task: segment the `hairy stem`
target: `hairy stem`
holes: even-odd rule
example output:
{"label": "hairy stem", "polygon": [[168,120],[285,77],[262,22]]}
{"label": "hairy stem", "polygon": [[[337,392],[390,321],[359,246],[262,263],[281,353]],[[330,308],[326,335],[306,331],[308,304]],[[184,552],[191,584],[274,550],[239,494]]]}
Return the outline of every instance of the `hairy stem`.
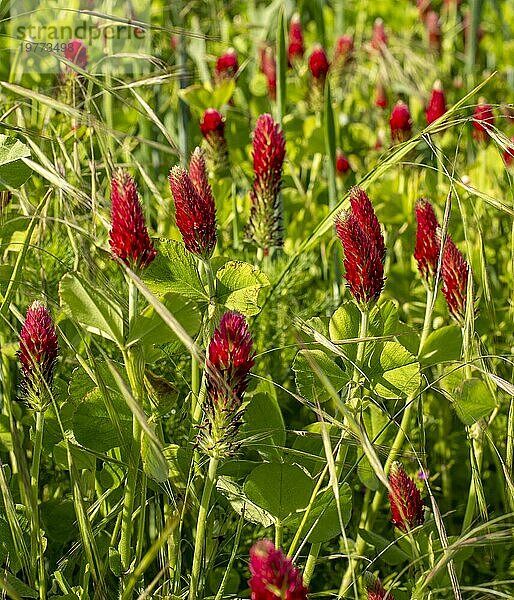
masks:
{"label": "hairy stem", "polygon": [[321,543],[315,543],[311,545],[307,561],[305,567],[303,575],[303,580],[305,585],[308,586],[311,580],[319,553],[321,548]]}
{"label": "hairy stem", "polygon": [[39,410],[36,413],[36,421],[31,473],[31,483],[33,498],[32,531],[31,543],[32,555],[32,559],[37,566],[37,574],[39,595],[40,599],[45,600],[46,596],[46,583],[44,561],[44,548],[40,528],[39,493],[39,476],[44,426],[44,412]]}

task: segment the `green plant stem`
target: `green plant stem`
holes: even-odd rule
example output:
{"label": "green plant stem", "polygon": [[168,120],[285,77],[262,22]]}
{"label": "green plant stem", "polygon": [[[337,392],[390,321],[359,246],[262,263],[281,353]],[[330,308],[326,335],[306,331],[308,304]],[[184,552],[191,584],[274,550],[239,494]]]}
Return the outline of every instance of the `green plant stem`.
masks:
{"label": "green plant stem", "polygon": [[239,250],[239,223],[238,206],[237,187],[234,182],[232,185],[232,236],[232,246],[235,251]]}
{"label": "green plant stem", "polygon": [[189,600],[197,600],[197,594],[205,540],[207,519],[211,495],[215,485],[217,473],[218,463],[218,458],[210,457],[208,470],[204,485],[198,516],[193,560],[189,593]]}
{"label": "green plant stem", "polygon": [[423,327],[419,344],[418,355],[421,351],[431,330],[432,321],[433,303],[435,294],[435,290],[428,288],[426,298],[426,303]]}
{"label": "green plant stem", "polygon": [[277,548],[281,548],[283,541],[283,525],[282,523],[278,518],[275,522],[275,547]]}
{"label": "green plant stem", "polygon": [[209,295],[210,299],[214,298],[216,294],[216,285],[213,271],[210,259],[201,259],[205,274],[207,279]]}
{"label": "green plant stem", "polygon": [[312,578],[312,577],[321,547],[321,543],[315,543],[311,545],[307,561],[305,566],[303,575],[303,579],[305,586],[308,586]]}
{"label": "green plant stem", "polygon": [[35,564],[37,564],[39,596],[41,600],[45,600],[46,596],[46,583],[44,561],[44,550],[40,527],[39,496],[39,476],[44,426],[44,411],[37,411],[31,471],[31,482],[33,498],[32,531],[32,558]]}

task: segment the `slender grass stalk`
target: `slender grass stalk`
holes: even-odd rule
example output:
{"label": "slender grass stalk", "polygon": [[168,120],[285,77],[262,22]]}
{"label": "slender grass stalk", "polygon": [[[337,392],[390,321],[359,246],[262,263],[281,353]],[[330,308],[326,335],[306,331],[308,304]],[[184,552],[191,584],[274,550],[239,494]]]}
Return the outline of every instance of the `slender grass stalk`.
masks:
{"label": "slender grass stalk", "polygon": [[278,22],[276,38],[276,57],[277,72],[276,95],[277,122],[279,123],[281,130],[283,127],[283,117],[285,113],[286,101],[286,83],[287,63],[286,40],[284,13],[284,7],[282,6],[279,11],[278,18]]}
{"label": "slender grass stalk", "polygon": [[309,585],[314,571],[319,553],[321,549],[321,543],[315,543],[311,545],[307,561],[304,570],[303,577],[304,583],[307,587]]}
{"label": "slender grass stalk", "polygon": [[217,474],[218,462],[217,458],[211,457],[209,461],[208,471],[206,476],[199,510],[195,540],[193,561],[191,575],[189,594],[189,600],[197,600],[197,595],[199,587],[200,572],[202,564],[203,554],[205,541],[207,520],[211,495],[215,485]]}
{"label": "slender grass stalk", "polygon": [[222,600],[228,580],[231,571],[236,557],[239,546],[242,530],[244,523],[244,514],[242,514],[239,520],[235,535],[234,544],[232,552],[217,593],[214,600]]}
{"label": "slender grass stalk", "polygon": [[33,498],[33,513],[31,516],[32,529],[31,544],[33,564],[37,566],[37,575],[39,596],[41,600],[46,600],[46,581],[44,559],[44,547],[40,527],[39,492],[39,478],[45,417],[43,411],[37,410],[36,417],[34,443],[31,470],[31,483]]}
{"label": "slender grass stalk", "polygon": [[275,525],[275,547],[277,548],[281,548],[283,541],[283,524],[281,520],[277,519],[276,518]]}
{"label": "slender grass stalk", "polygon": [[474,80],[475,66],[478,43],[478,37],[477,37],[481,14],[482,10],[483,0],[470,0],[470,17],[471,17],[467,35],[466,56],[466,73],[468,77],[468,84],[472,88]]}

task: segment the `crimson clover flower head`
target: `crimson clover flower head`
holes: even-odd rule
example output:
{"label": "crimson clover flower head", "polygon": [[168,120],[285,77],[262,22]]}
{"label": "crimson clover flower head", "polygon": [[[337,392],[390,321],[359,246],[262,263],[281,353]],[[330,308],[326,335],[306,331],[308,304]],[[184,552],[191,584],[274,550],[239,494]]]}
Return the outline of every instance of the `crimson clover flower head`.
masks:
{"label": "crimson clover flower head", "polygon": [[203,114],[200,123],[200,127],[204,140],[204,144],[206,148],[208,164],[210,170],[215,173],[220,173],[228,168],[228,148],[225,136],[225,118],[219,111],[213,108],[208,108]]}
{"label": "crimson clover flower head", "polygon": [[378,107],[383,109],[387,107],[388,102],[385,87],[382,81],[378,80],[376,85],[375,96],[375,105]]}
{"label": "crimson clover flower head", "polygon": [[34,301],[28,309],[20,334],[20,348],[18,353],[21,364],[23,394],[34,409],[42,410],[48,405],[49,400],[47,392],[51,387],[58,354],[58,342],[55,327],[51,316],[46,307],[40,301]]}
{"label": "crimson clover flower head", "polygon": [[304,42],[300,14],[296,13],[292,17],[290,23],[288,46],[288,60],[290,66],[295,62],[302,59],[304,54]]}
{"label": "crimson clover flower head", "polygon": [[437,266],[440,252],[440,227],[432,205],[428,201],[421,199],[416,204],[415,211],[417,223],[414,257],[417,262],[419,271],[424,280],[432,287],[435,275],[437,270]]}
{"label": "crimson clover flower head", "polygon": [[242,421],[242,409],[243,398],[249,382],[250,371],[254,364],[253,339],[245,317],[237,311],[227,311],[222,316],[219,325],[215,328],[208,347],[206,363],[206,401],[204,407],[204,420],[199,439],[200,445],[208,455],[219,457],[232,455],[236,446],[235,439]]}
{"label": "crimson clover flower head", "polygon": [[352,35],[342,35],[337,38],[334,53],[334,61],[342,61],[347,62],[353,52],[354,48],[354,43]]}
{"label": "crimson clover flower head", "polygon": [[422,501],[420,492],[413,479],[408,476],[400,462],[395,461],[391,467],[389,478],[390,488],[389,497],[392,519],[392,523],[399,529],[404,532],[414,528],[424,523],[424,506]]}
{"label": "crimson clover flower head", "polygon": [[279,247],[283,246],[282,211],[279,195],[282,179],[282,171],[285,154],[285,137],[278,124],[273,119],[271,115],[266,113],[258,117],[253,134],[253,156],[254,178],[252,189],[250,193],[251,203],[251,210],[250,217],[246,232],[246,239],[253,242],[266,251],[271,247]]}
{"label": "crimson clover flower head", "polygon": [[336,155],[336,173],[338,176],[342,176],[352,169],[351,168],[350,164],[347,158],[342,151],[338,148]]}
{"label": "crimson clover flower head", "polygon": [[275,548],[274,544],[269,540],[264,539],[257,542],[251,547],[249,566],[251,577],[249,584],[251,592],[251,600],[306,600],[308,591],[303,582],[301,573],[294,565],[291,559],[284,555],[280,549]]}
{"label": "crimson clover flower head", "polygon": [[196,147],[191,156],[189,167],[189,176],[195,187],[198,193],[202,198],[204,205],[211,210],[215,207],[215,203],[211,187],[208,180],[207,164],[205,151],[201,147]]}
{"label": "crimson clover flower head", "polygon": [[475,107],[473,115],[473,136],[478,142],[487,143],[490,138],[490,131],[494,124],[495,120],[491,105],[486,103],[482,98],[476,107]]}
{"label": "crimson clover flower head", "polygon": [[272,100],[276,100],[277,74],[276,62],[273,47],[268,45],[263,45],[260,49],[260,70],[266,77],[269,95]]}
{"label": "crimson clover flower head", "polygon": [[217,59],[215,67],[215,78],[217,81],[221,81],[225,79],[232,79],[236,74],[238,70],[238,59],[237,54],[234,48],[230,48]]}
{"label": "crimson clover flower head", "polygon": [[426,109],[426,119],[428,124],[430,124],[446,113],[446,104],[444,91],[441,83],[438,79],[434,84],[429,102]]}
{"label": "crimson clover flower head", "polygon": [[379,51],[386,47],[388,42],[387,33],[386,35],[383,19],[377,18],[374,23],[372,35],[371,44],[372,48]]}
{"label": "crimson clover flower head", "polygon": [[437,52],[440,50],[441,42],[441,25],[439,15],[436,11],[431,10],[426,13],[425,18],[425,23],[428,36],[428,40],[430,49]]}
{"label": "crimson clover flower head", "polygon": [[386,249],[380,225],[368,196],[362,189],[355,187],[350,192],[350,198],[351,210],[347,213],[340,213],[336,218],[335,223],[336,231],[344,250],[344,255],[345,278],[351,293],[360,305],[365,306],[378,299],[384,286],[384,264]]}
{"label": "crimson clover flower head", "polygon": [[135,182],[133,178],[124,170],[119,170],[114,176],[111,183],[111,226],[109,243],[113,254],[131,268],[145,269],[154,259],[157,254],[153,244],[149,237]]}
{"label": "crimson clover flower head", "polygon": [[179,166],[173,167],[169,174],[169,185],[175,204],[175,210],[176,224],[180,231],[186,249],[201,258],[206,259],[211,257],[217,241],[216,222],[216,211],[214,201],[205,173],[200,173],[205,166],[199,153],[194,153],[192,160],[193,165],[191,171],[196,181],[196,185],[186,170]]}
{"label": "crimson clover flower head", "polygon": [[324,82],[330,67],[327,55],[324,49],[320,44],[316,44],[309,58],[309,69],[314,80],[320,83]]}
{"label": "crimson clover flower head", "polygon": [[205,111],[200,122],[200,128],[203,135],[206,138],[212,135],[220,136],[224,136],[225,120],[219,111],[213,108],[210,108],[205,110]]}
{"label": "crimson clover flower head", "polygon": [[466,308],[467,289],[467,285],[469,273],[469,267],[461,252],[458,249],[449,235],[447,235],[445,241],[443,252],[441,271],[442,286],[441,291],[447,303],[450,314],[459,322],[463,322]]}
{"label": "crimson clover flower head", "polygon": [[406,141],[411,137],[412,129],[412,120],[410,111],[407,105],[403,101],[399,100],[394,107],[391,114],[389,122],[390,125],[391,137],[394,143],[400,143]]}
{"label": "crimson clover flower head", "polygon": [[365,580],[365,585],[367,593],[367,600],[395,600],[393,595],[385,590],[380,579],[376,577],[369,573],[366,573]]}
{"label": "crimson clover flower head", "polygon": [[505,163],[508,168],[512,167],[514,164],[514,136],[512,137],[511,137],[509,146],[504,150],[503,157]]}
{"label": "crimson clover flower head", "polygon": [[64,58],[81,68],[84,69],[87,67],[89,60],[88,54],[87,47],[83,40],[77,39],[73,39],[67,43],[63,54]]}

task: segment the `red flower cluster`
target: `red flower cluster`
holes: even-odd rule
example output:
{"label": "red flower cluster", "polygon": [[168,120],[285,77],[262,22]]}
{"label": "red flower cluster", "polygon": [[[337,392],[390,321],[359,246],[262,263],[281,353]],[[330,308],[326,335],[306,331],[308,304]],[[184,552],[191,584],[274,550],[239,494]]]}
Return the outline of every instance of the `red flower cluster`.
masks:
{"label": "red flower cluster", "polygon": [[468,275],[469,267],[461,252],[458,249],[448,234],[445,241],[441,271],[442,285],[442,292],[446,300],[450,313],[456,320],[461,321],[464,319],[466,304]]}
{"label": "red flower cluster", "polygon": [[438,13],[432,10],[431,10],[426,13],[425,18],[425,23],[428,37],[428,41],[430,49],[435,52],[439,52],[441,47],[441,25]]}
{"label": "red flower cluster", "polygon": [[87,47],[83,41],[79,39],[73,39],[67,43],[65,49],[64,54],[64,58],[81,68],[84,69],[87,67],[89,59],[88,54]]}
{"label": "red flower cluster", "polygon": [[269,95],[272,100],[276,100],[277,73],[276,62],[273,47],[266,45],[260,48],[260,70],[266,77]]}
{"label": "red flower cluster", "polygon": [[202,258],[207,259],[211,257],[217,241],[216,224],[216,210],[212,193],[205,170],[205,158],[197,148],[191,159],[189,175],[182,167],[174,166],[169,173],[169,183],[171,192],[174,199],[176,212],[176,222],[188,251]]}
{"label": "red flower cluster", "polygon": [[378,107],[383,109],[387,107],[387,102],[388,104],[385,88],[382,82],[378,80],[376,85],[375,96],[375,105]]}
{"label": "red flower cluster", "polygon": [[385,30],[384,24],[382,19],[377,18],[374,23],[372,35],[371,44],[372,48],[378,51],[380,51],[387,46],[388,39]]}
{"label": "red flower cluster", "polygon": [[220,81],[233,78],[236,74],[238,70],[238,59],[236,51],[232,48],[229,48],[226,52],[217,59],[214,74],[216,81]]}
{"label": "red flower cluster", "polygon": [[282,169],[285,156],[285,139],[278,123],[275,123],[270,114],[263,114],[258,118],[253,135],[253,156],[254,178],[251,195],[251,212],[246,234],[247,239],[252,241],[266,251],[271,247],[279,247],[283,246],[282,215],[282,209],[279,197],[282,175]]}
{"label": "red flower cluster", "polygon": [[304,54],[304,44],[302,28],[300,16],[296,13],[291,18],[289,33],[288,50],[288,62],[290,66],[295,62],[302,59]]}
{"label": "red flower cluster", "polygon": [[335,49],[334,54],[334,62],[338,64],[346,64],[350,59],[354,49],[354,44],[352,35],[341,35],[336,41]]}
{"label": "red flower cluster", "polygon": [[156,251],[152,242],[149,237],[137,191],[135,181],[126,171],[120,170],[113,177],[111,185],[111,198],[112,202],[111,211],[111,226],[109,243],[113,254],[131,268],[145,269],[156,257]]}
{"label": "red flower cluster", "polygon": [[403,467],[399,462],[394,462],[391,468],[389,479],[391,489],[389,493],[389,497],[392,519],[392,523],[399,529],[404,532],[414,528],[424,523],[424,511],[420,493],[413,479],[408,476]]}
{"label": "red flower cluster", "polygon": [[348,160],[342,151],[338,148],[336,156],[336,173],[338,176],[342,176],[346,174],[351,169],[350,164]]}
{"label": "red flower cluster", "polygon": [[445,96],[441,82],[438,79],[434,84],[429,102],[426,109],[426,119],[428,124],[430,124],[446,113],[446,105]]}
{"label": "red flower cluster", "polygon": [[362,189],[355,187],[350,192],[351,211],[345,215],[341,213],[336,218],[335,224],[337,234],[342,244],[345,256],[344,258],[345,278],[352,294],[359,304],[365,305],[378,299],[384,286],[384,263],[386,250],[379,222],[368,197]]}
{"label": "red flower cluster", "polygon": [[416,259],[420,273],[429,286],[433,287],[440,251],[440,227],[432,206],[427,200],[419,200],[416,205],[415,210],[417,222],[416,239],[414,258]]}
{"label": "red flower cluster", "polygon": [[391,135],[391,137],[394,143],[400,143],[406,141],[411,137],[412,129],[412,118],[408,106],[403,101],[399,100],[394,107],[389,120]]}
{"label": "red flower cluster", "polygon": [[205,453],[219,457],[229,455],[233,450],[235,439],[241,423],[241,407],[244,395],[248,385],[250,371],[254,364],[253,342],[251,333],[244,316],[236,311],[229,311],[224,313],[217,328],[215,329],[209,344],[206,365],[206,379],[207,395],[204,408],[205,414],[199,442]]}
{"label": "red flower cluster", "polygon": [[209,108],[204,112],[200,122],[200,127],[208,152],[209,166],[215,172],[228,168],[228,148],[225,136],[225,120],[222,114],[217,110],[213,108]]}
{"label": "red flower cluster", "polygon": [[369,575],[366,580],[367,600],[395,600],[393,595],[385,590],[380,579]]}
{"label": "red flower cluster", "polygon": [[329,70],[329,63],[327,55],[324,49],[320,44],[316,44],[309,58],[309,69],[314,80],[320,84],[323,84]]}
{"label": "red flower cluster", "polygon": [[494,125],[494,117],[491,106],[481,99],[478,105],[475,107],[473,115],[473,137],[478,141],[484,143],[488,142],[490,137],[490,130]]}
{"label": "red flower cluster", "polygon": [[51,388],[58,352],[58,342],[55,327],[51,316],[45,306],[38,301],[34,301],[27,311],[20,335],[20,345],[19,356],[23,378],[22,383],[22,388],[28,402],[37,410],[42,410],[48,403],[47,388]]}
{"label": "red flower cluster", "polygon": [[275,548],[274,544],[268,540],[260,540],[251,547],[249,567],[252,576],[249,582],[251,593],[251,600],[306,600],[308,591],[304,585],[301,574],[288,557],[284,555],[280,549]]}

